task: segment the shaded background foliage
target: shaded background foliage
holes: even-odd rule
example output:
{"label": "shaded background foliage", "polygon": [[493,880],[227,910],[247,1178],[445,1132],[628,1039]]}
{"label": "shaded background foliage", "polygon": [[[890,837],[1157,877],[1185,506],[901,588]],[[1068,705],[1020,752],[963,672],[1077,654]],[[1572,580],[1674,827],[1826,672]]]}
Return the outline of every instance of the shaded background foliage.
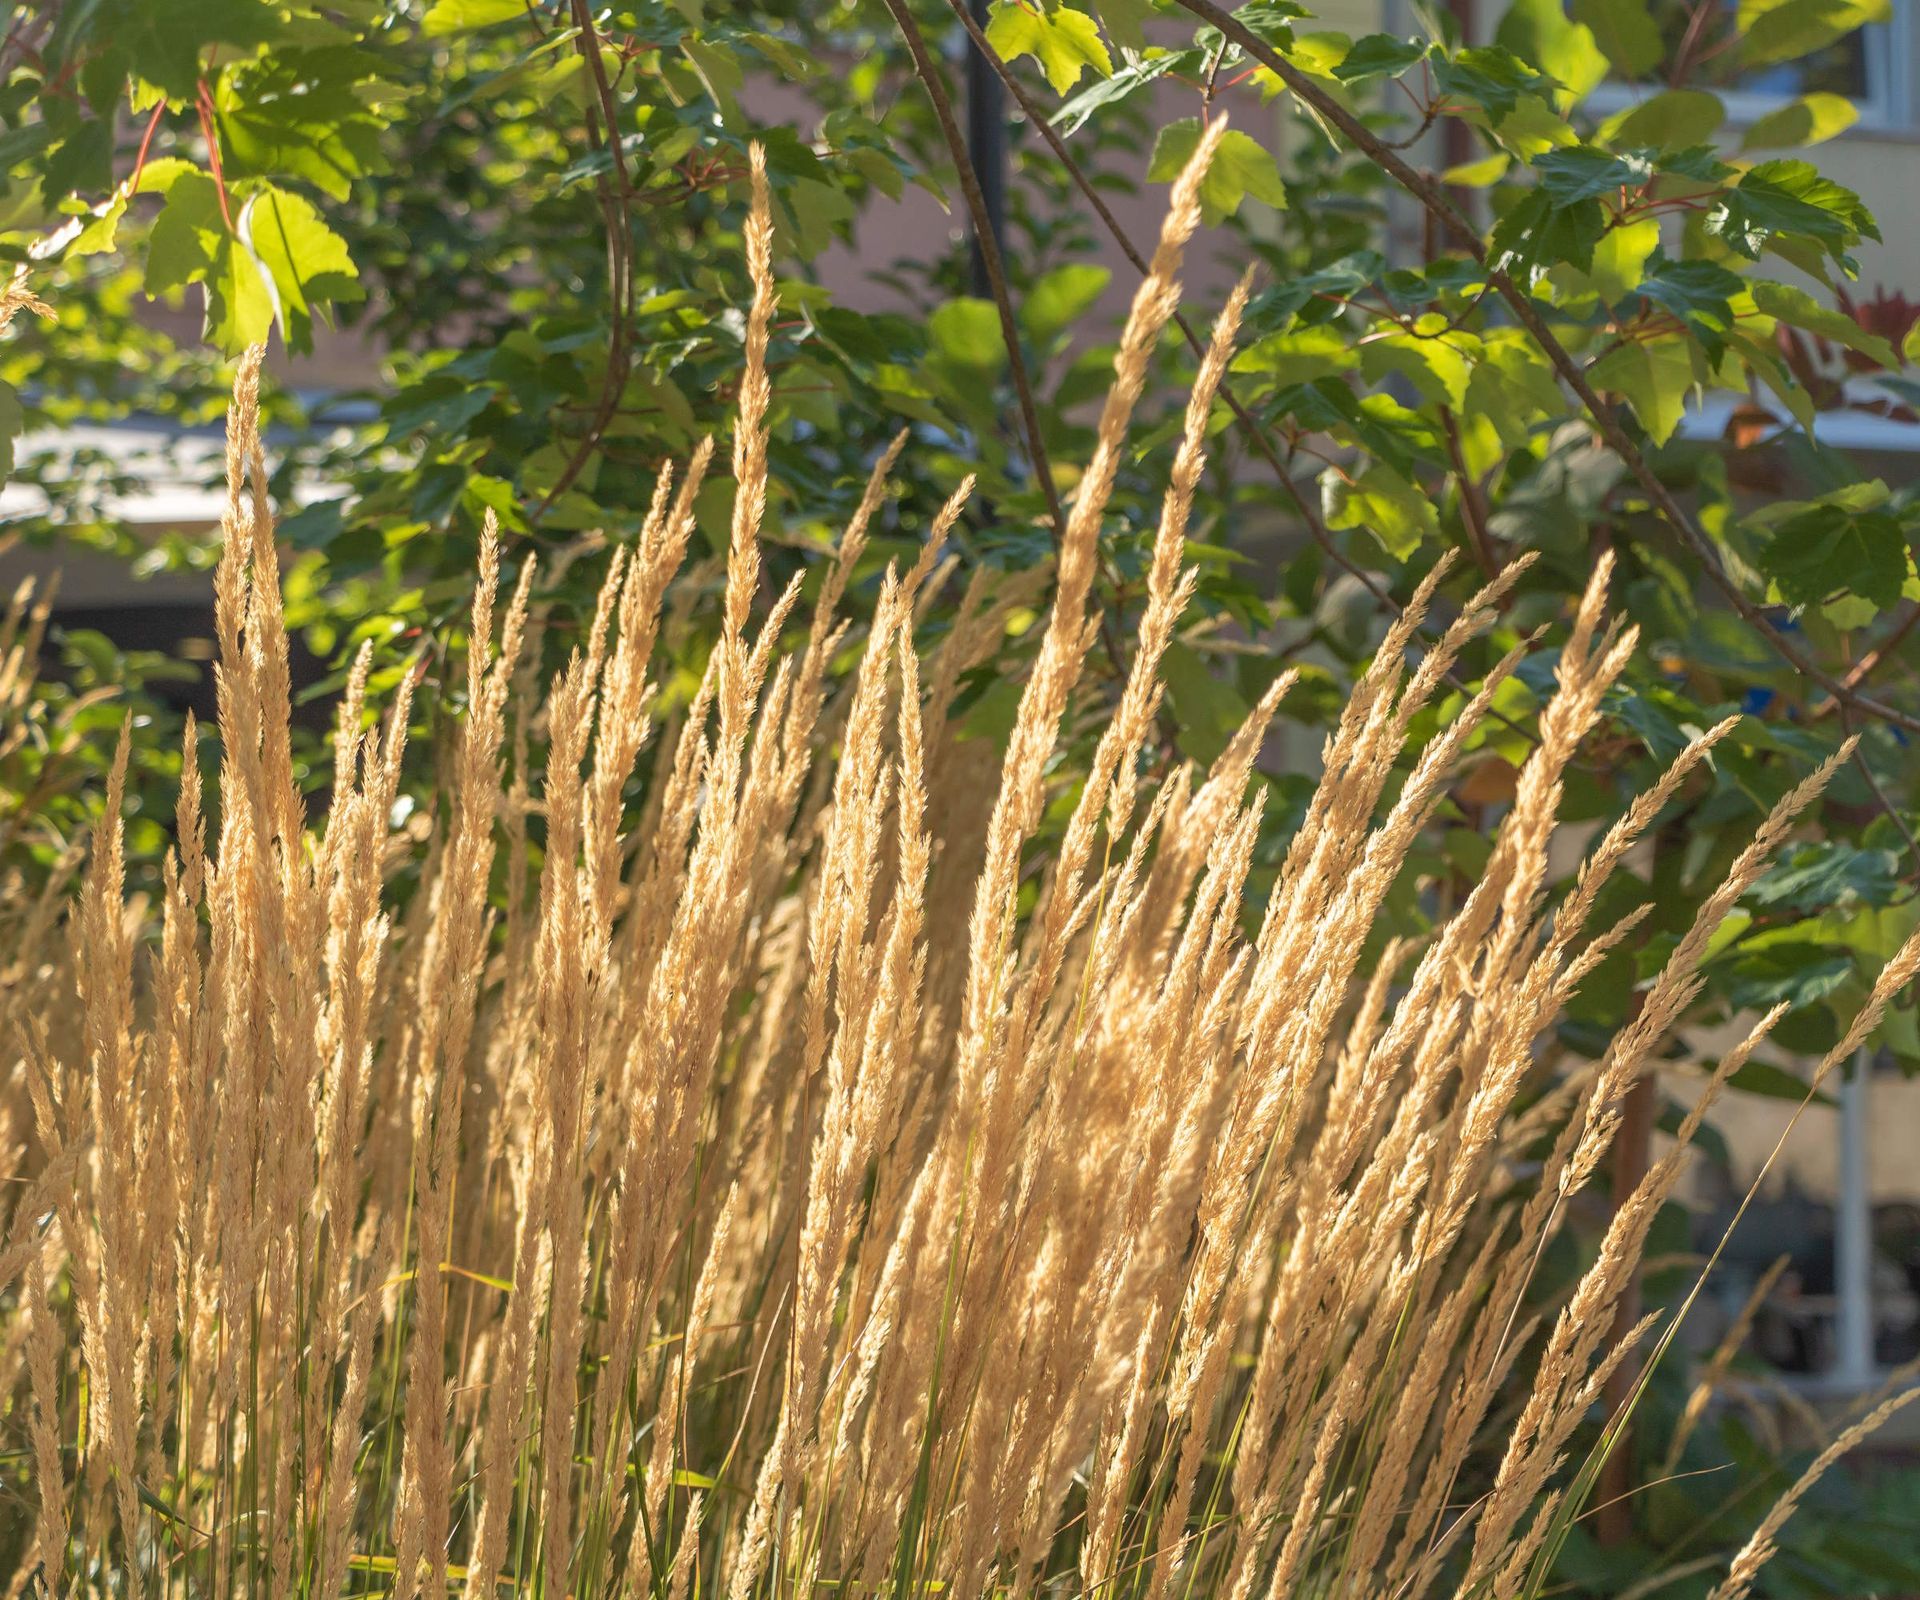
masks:
{"label": "shaded background foliage", "polygon": [[[1699,728],[1747,713],[1603,914],[1649,905],[1645,937],[1594,975],[1561,1031],[1570,1060],[1623,1013],[1766,808],[1850,733],[1862,742],[1789,859],[1760,885],[1712,963],[1703,1017],[1794,1000],[1780,1037],[1800,1051],[1824,1048],[1915,918],[1915,486],[1879,482],[1813,437],[1815,412],[1842,402],[1835,371],[1873,378],[1890,415],[1920,401],[1904,362],[1912,308],[1845,287],[1874,219],[1804,151],[1844,126],[1845,104],[1822,90],[1735,132],[1718,95],[1735,71],[1821,55],[1878,13],[1871,0],[1666,8],[1631,0],[1519,0],[1466,39],[1454,14],[1416,4],[1409,34],[1347,38],[1282,0],[1217,15],[1203,0],[996,0],[978,42],[941,3],[588,6],[584,0],[88,1],[13,8],[0,59],[0,250],[52,307],[0,345],[0,423],[12,478],[46,494],[25,535],[107,549],[154,569],[205,569],[213,541],[191,531],[138,541],[102,507],[131,481],[112,456],[13,447],[73,423],[152,414],[194,428],[217,420],[228,356],[269,337],[287,358],[270,401],[291,595],[318,696],[362,639],[383,644],[376,696],[418,670],[434,718],[485,512],[549,560],[556,653],[600,578],[594,550],[637,529],[661,462],[726,424],[744,331],[739,239],[749,141],[767,144],[784,281],[774,345],[773,586],[828,546],[876,453],[904,426],[898,508],[862,569],[869,594],[965,469],[983,481],[956,541],[965,561],[1025,570],[1049,558],[1051,521],[1086,451],[1130,270],[1091,200],[1168,180],[1210,115],[1237,114],[1207,195],[1218,253],[1259,273],[1194,530],[1202,576],[1195,619],[1169,654],[1165,754],[1205,761],[1284,664],[1305,666],[1263,856],[1276,859],[1322,727],[1395,603],[1449,549],[1456,595],[1519,554],[1536,558],[1485,653],[1557,618],[1606,547],[1645,645],[1570,796],[1576,818],[1605,820]],[[956,162],[902,33],[903,18],[945,67],[984,43],[1018,87],[1003,257],[1014,350],[968,256]],[[1509,683],[1457,797],[1395,894],[1396,934],[1418,934],[1475,877],[1544,689],[1550,656]],[[114,706],[87,702],[49,780],[54,738],[0,756],[0,784],[32,820],[9,834],[7,868],[43,874],[82,833]],[[1194,352],[1171,339],[1105,534],[1100,596],[1117,631],[1139,607],[1146,548]],[[910,261],[869,262],[895,309],[854,309],[823,286],[822,256],[859,243],[862,215],[917,185],[944,199],[954,226]],[[169,664],[117,659],[104,638],[55,628],[66,671],[48,692],[48,723],[106,684],[164,721]],[[322,322],[378,359],[380,383],[362,392],[317,389],[302,362]],[[1635,1511],[1648,1547],[1684,1546],[1723,1513],[1670,1485]],[[1004,732],[1028,634],[968,688],[970,727],[985,740]],[[669,701],[698,681],[711,594],[682,596]],[[1680,433],[1689,398],[1716,387],[1742,396],[1731,449]],[[1783,1468],[1733,1421],[1695,1448],[1739,1453],[1754,1515]],[[1607,1591],[1627,1558],[1574,1540],[1568,1579]],[[1892,1011],[1878,1045],[1920,1065],[1920,1032],[1911,1005]],[[716,471],[701,526],[719,550],[731,485]],[[1621,111],[1586,106],[1606,80],[1643,86]],[[1798,1098],[1792,1073],[1770,1068],[1743,1087]],[[129,842],[152,860],[166,833],[149,815]],[[1873,1563],[1846,1551],[1805,1554],[1857,1576]]]}

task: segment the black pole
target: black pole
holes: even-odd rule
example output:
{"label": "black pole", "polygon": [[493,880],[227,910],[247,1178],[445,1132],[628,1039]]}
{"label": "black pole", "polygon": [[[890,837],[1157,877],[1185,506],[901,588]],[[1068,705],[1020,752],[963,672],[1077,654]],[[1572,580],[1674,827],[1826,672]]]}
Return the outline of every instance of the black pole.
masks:
{"label": "black pole", "polygon": [[[967,142],[992,234],[1004,260],[1007,163],[1004,88],[991,65],[969,39],[966,46]],[[970,235],[970,293],[977,298],[988,298],[993,293],[977,236]],[[968,0],[975,22],[984,30],[989,20],[989,0]]]}

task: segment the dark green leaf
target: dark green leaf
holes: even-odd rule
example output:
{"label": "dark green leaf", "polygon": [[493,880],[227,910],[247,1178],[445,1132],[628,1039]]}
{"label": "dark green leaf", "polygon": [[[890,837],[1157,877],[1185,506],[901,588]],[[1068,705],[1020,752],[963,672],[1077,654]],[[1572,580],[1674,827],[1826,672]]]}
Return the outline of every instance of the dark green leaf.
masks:
{"label": "dark green leaf", "polygon": [[1852,972],[1852,958],[1844,951],[1836,952],[1831,946],[1799,941],[1781,941],[1739,954],[1733,964],[1728,998],[1736,1008],[1764,1011],[1784,1002],[1797,1008],[1825,998],[1843,985]]}
{"label": "dark green leaf", "polygon": [[1555,80],[1527,65],[1510,51],[1499,47],[1466,48],[1451,58],[1436,54],[1432,65],[1436,84],[1446,99],[1467,102],[1480,107],[1495,128],[1515,110],[1523,96],[1547,100],[1559,86]]}
{"label": "dark green leaf", "polygon": [[1764,248],[1782,238],[1807,241],[1845,267],[1850,262],[1846,252],[1863,238],[1879,240],[1879,231],[1857,194],[1826,178],[1807,162],[1780,159],[1755,165],[1707,214],[1707,232],[1753,260]]}
{"label": "dark green leaf", "polygon": [[1333,76],[1344,83],[1355,84],[1382,77],[1395,77],[1426,56],[1427,48],[1421,41],[1384,34],[1373,34],[1358,39],[1333,71]]}
{"label": "dark green leaf", "polygon": [[1831,1106],[1835,1102],[1826,1094],[1814,1094],[1810,1097],[1807,1082],[1787,1069],[1771,1063],[1750,1059],[1726,1080],[1732,1087],[1754,1095],[1798,1103],[1811,1099],[1816,1103]]}
{"label": "dark green leaf", "polygon": [[1735,322],[1731,301],[1744,288],[1744,279],[1717,264],[1699,260],[1670,261],[1663,255],[1656,255],[1650,262],[1637,291],[1643,298],[1680,319],[1717,364],[1725,350],[1727,337]]}
{"label": "dark green leaf", "polygon": [[1910,567],[1907,546],[1899,521],[1884,511],[1852,511],[1840,505],[1816,505],[1781,522],[1760,553],[1761,566],[1791,605],[1815,604],[1844,589],[1884,608],[1897,604]]}
{"label": "dark green leaf", "polygon": [[1888,905],[1899,887],[1899,858],[1890,850],[1864,848],[1837,840],[1801,842],[1783,855],[1749,891],[1748,898],[1761,906],[1777,906],[1805,912],[1862,902],[1874,905]]}

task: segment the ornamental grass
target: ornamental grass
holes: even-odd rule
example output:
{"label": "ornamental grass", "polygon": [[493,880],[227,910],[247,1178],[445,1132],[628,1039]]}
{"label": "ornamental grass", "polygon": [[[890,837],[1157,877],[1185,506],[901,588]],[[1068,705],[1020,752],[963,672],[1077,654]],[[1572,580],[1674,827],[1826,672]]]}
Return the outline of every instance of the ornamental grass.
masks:
{"label": "ornamental grass", "polygon": [[[1096,543],[1151,354],[1170,315],[1217,121],[1175,191],[1050,572],[957,579],[941,543],[969,496],[959,484],[910,570],[888,569],[862,629],[838,615],[901,445],[883,457],[814,592],[763,595],[772,225],[756,165],[730,543],[705,677],[667,710],[652,668],[711,452],[663,472],[642,534],[611,554],[595,613],[561,672],[540,682],[539,567],[486,529],[463,662],[431,723],[437,800],[412,814],[400,803],[415,673],[373,714],[366,649],[339,699],[330,801],[313,815],[295,773],[286,626],[258,414],[259,352],[241,361],[228,421],[225,544],[217,575],[218,780],[202,793],[191,727],[161,891],[128,895],[121,820],[127,737],[75,892],[7,893],[0,953],[0,1408],[11,1471],[0,1507],[0,1584],[8,1594],[430,1596],[1081,1595],[1109,1600],[1535,1594],[1594,1480],[1599,1400],[1616,1368],[1650,1359],[1652,1320],[1614,1340],[1613,1315],[1706,1106],[1777,1020],[1759,1017],[1556,1305],[1530,1295],[1536,1266],[1692,998],[1712,935],[1832,770],[1824,767],[1779,803],[1597,1061],[1548,1074],[1538,1047],[1580,981],[1635,925],[1595,925],[1603,886],[1727,728],[1709,729],[1592,845],[1571,890],[1550,902],[1548,857],[1565,772],[1637,642],[1607,611],[1604,563],[1562,629],[1551,692],[1481,876],[1419,944],[1371,938],[1386,897],[1524,646],[1434,726],[1455,661],[1492,621],[1513,574],[1499,575],[1416,651],[1438,573],[1391,626],[1325,743],[1318,785],[1261,900],[1249,888],[1264,792],[1254,773],[1284,676],[1205,772],[1158,758],[1159,663],[1194,589],[1182,542],[1247,286],[1226,301],[1188,403],[1123,690],[1099,708],[1091,759],[1063,764],[1063,727],[1086,716]],[[1005,755],[959,736],[956,697],[1049,590]],[[1816,1077],[1850,1054],[1920,963],[1920,938],[1903,948]],[[1766,1528],[1725,1583],[1737,1597],[1766,1553]]]}

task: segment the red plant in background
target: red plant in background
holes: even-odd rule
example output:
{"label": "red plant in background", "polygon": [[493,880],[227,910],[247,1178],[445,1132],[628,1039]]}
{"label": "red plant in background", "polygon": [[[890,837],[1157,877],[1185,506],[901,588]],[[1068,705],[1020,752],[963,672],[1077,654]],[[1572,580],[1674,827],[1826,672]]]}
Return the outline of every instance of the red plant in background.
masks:
{"label": "red plant in background", "polygon": [[[1876,286],[1872,300],[1861,302],[1854,300],[1845,287],[1836,290],[1837,307],[1867,332],[1885,338],[1898,352],[1915,322],[1920,319],[1920,304],[1908,299],[1903,293]],[[1843,351],[1843,359],[1851,369],[1863,372],[1879,370],[1877,363],[1856,351]]]}
{"label": "red plant in background", "polygon": [[[1883,390],[1848,389],[1848,380],[1857,374],[1884,373],[1889,370],[1863,353],[1780,322],[1774,336],[1784,365],[1810,398],[1814,411],[1853,411],[1905,422],[1920,422],[1920,409]],[[1732,446],[1731,471],[1742,488],[1774,494],[1783,491],[1786,479],[1779,460],[1758,450],[1782,432],[1782,418],[1764,399],[1756,381],[1750,396],[1736,407],[1728,420],[1722,437]],[[1836,308],[1868,333],[1884,338],[1898,352],[1920,316],[1920,304],[1901,293],[1877,286],[1870,299],[1856,300],[1844,287],[1836,290]]]}
{"label": "red plant in background", "polygon": [[[1824,338],[1780,323],[1774,334],[1785,364],[1796,381],[1808,392],[1816,411],[1853,410],[1905,421],[1920,421],[1920,414],[1907,404],[1885,394],[1864,395],[1847,389],[1849,376],[1888,370],[1869,356]],[[1920,316],[1920,303],[1907,298],[1903,293],[1879,287],[1869,300],[1857,300],[1843,288],[1836,290],[1837,309],[1868,333],[1885,338],[1897,352]]]}

